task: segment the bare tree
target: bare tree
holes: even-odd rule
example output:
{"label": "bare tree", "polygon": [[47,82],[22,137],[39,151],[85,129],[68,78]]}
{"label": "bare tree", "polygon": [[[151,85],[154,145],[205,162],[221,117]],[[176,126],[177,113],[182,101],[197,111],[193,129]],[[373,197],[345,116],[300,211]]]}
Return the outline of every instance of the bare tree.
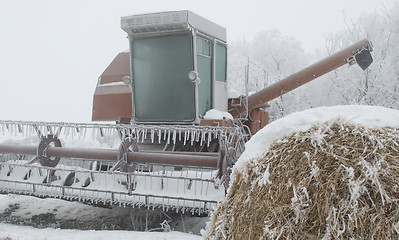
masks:
{"label": "bare tree", "polygon": [[[376,105],[399,109],[399,3],[391,9],[385,9],[380,13],[363,14],[356,20],[345,17],[347,28],[326,37],[325,48],[317,51],[315,55],[317,59],[330,55],[351,44],[365,38],[370,39],[373,43],[374,49],[373,54],[374,62],[366,72],[355,66],[340,68],[281,97],[270,102],[271,106],[269,110],[271,120],[282,117],[290,113],[310,108],[322,106],[357,104],[370,105]],[[243,40],[232,43],[229,48],[229,87],[243,94],[244,90],[245,66],[250,64],[250,78],[249,87],[250,91],[255,91],[274,83],[308,65],[311,56],[303,50],[300,42],[294,38],[283,34],[274,29],[258,33],[251,42]]]}

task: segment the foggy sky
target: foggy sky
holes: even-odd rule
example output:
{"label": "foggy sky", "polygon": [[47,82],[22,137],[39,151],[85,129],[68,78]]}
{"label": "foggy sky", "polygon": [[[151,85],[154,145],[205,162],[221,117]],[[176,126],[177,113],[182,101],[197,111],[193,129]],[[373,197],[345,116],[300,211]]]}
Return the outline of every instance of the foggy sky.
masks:
{"label": "foggy sky", "polygon": [[118,52],[128,49],[127,34],[120,29],[120,17],[142,13],[188,9],[227,28],[228,41],[244,38],[250,41],[257,32],[274,28],[279,29],[282,33],[292,35],[302,42],[305,50],[312,51],[323,46],[325,36],[346,28],[346,24],[358,18],[361,13],[381,12],[391,7],[396,0],[285,0],[211,1],[207,0],[197,1],[178,0],[158,1],[115,0],[111,1],[89,0],[49,1],[29,0],[0,0],[0,119],[27,120],[90,122],[91,116],[92,98],[98,78]]}

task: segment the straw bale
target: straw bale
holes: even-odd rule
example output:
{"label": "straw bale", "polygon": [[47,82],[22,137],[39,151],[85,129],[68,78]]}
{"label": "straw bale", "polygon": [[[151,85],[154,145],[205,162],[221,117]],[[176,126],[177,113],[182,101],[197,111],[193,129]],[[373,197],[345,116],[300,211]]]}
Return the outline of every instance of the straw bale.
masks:
{"label": "straw bale", "polygon": [[226,200],[220,204],[212,216],[205,233],[205,239],[375,239],[399,239],[399,129],[391,128],[368,128],[336,120],[315,126],[306,132],[299,132],[274,142],[263,156],[249,160],[244,171],[239,172],[234,168],[232,180]]}

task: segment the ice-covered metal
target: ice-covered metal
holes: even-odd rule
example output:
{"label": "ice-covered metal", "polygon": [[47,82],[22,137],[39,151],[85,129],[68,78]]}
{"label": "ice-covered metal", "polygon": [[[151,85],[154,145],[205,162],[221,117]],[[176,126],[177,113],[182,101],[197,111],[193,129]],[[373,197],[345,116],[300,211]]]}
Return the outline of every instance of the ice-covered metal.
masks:
{"label": "ice-covered metal", "polygon": [[0,192],[30,195],[41,197],[59,198],[72,201],[80,201],[95,204],[116,205],[149,208],[161,208],[165,210],[174,210],[184,212],[188,211],[199,214],[206,213],[215,208],[217,204],[224,196],[224,186],[219,184],[215,172],[194,168],[185,168],[180,171],[176,171],[166,166],[158,166],[150,171],[143,165],[138,167],[135,172],[122,172],[89,170],[75,166],[59,166],[53,168],[36,165],[27,165],[22,161],[17,162],[0,162]]}
{"label": "ice-covered metal", "polygon": [[[0,192],[24,194],[59,198],[76,201],[154,208],[173,209],[179,211],[190,211],[198,213],[208,213],[225,195],[225,186],[222,182],[228,178],[228,171],[243,150],[245,136],[240,126],[225,127],[148,125],[62,123],[9,121],[0,121],[0,135],[5,135],[11,138],[23,139],[24,144],[0,143]],[[102,139],[113,136],[121,136],[121,147],[128,139],[132,144],[127,144],[124,151],[119,148],[108,149],[68,146],[68,144],[53,144],[58,138],[63,142],[85,141],[92,139]],[[167,146],[182,145],[203,148],[212,152],[179,152],[172,149],[161,151],[138,150],[139,146],[132,147],[133,143],[138,145],[143,144],[159,144]],[[58,165],[49,167],[36,160],[38,156],[59,161]],[[50,139],[41,149],[37,150],[43,139]],[[38,145],[30,143],[36,136]],[[125,156],[125,161],[119,161]]]}
{"label": "ice-covered metal", "polygon": [[225,42],[226,40],[226,29],[217,24],[194,13],[187,10],[175,11],[152,13],[121,17],[121,28],[130,35],[135,36],[141,36],[184,31],[190,31],[193,29],[208,35],[213,36]]}
{"label": "ice-covered metal", "polygon": [[357,57],[361,61],[360,65],[364,71],[372,62],[370,51],[372,51],[372,45],[370,41],[366,39],[364,39],[344,49],[309,66],[259,91],[249,96],[247,100],[247,105],[241,105],[237,107],[232,107],[229,111],[235,118],[245,114],[247,112],[268,102],[309,82],[346,64],[355,64],[357,55],[361,55],[362,57]]}

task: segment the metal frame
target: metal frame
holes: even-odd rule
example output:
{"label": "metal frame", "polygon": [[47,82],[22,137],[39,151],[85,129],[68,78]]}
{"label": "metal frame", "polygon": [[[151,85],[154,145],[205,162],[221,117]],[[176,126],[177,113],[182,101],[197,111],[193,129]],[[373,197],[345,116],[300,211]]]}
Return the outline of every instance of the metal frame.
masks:
{"label": "metal frame", "polygon": [[[197,40],[197,38],[201,38],[209,41],[210,46],[209,52],[210,50],[210,56],[202,55],[204,54],[199,54],[197,53],[197,49],[195,49],[194,54],[195,55],[196,67],[197,69],[197,55],[198,55],[211,59],[211,83],[210,89],[211,93],[210,94],[211,100],[210,98],[211,104],[211,110],[213,107],[213,101],[214,81],[214,56],[214,52],[213,48],[211,48],[212,45],[213,47],[214,38],[211,37],[205,34],[195,31],[196,32],[193,38],[193,40],[196,44]],[[198,124],[200,123],[199,114],[199,104],[197,107],[197,114],[198,118],[196,123]],[[199,95],[198,91],[198,87],[197,90],[197,95]],[[197,96],[197,101],[199,101],[198,98]],[[198,72],[197,70],[194,71]]]}

